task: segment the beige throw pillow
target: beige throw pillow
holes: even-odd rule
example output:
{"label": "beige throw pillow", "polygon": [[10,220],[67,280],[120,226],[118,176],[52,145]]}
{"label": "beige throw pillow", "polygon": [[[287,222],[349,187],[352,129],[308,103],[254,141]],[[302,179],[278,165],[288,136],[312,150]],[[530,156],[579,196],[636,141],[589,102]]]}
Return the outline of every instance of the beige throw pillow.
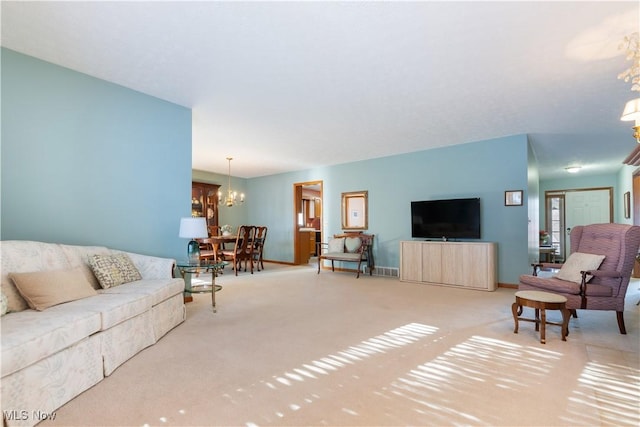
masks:
{"label": "beige throw pillow", "polygon": [[106,289],[126,283],[142,279],[141,275],[127,254],[121,253],[110,255],[94,255],[89,257],[89,264],[92,270],[99,282],[102,288]]}
{"label": "beige throw pillow", "polygon": [[358,251],[362,244],[362,240],[358,237],[347,237],[345,240],[345,246],[346,252],[350,253],[354,253]]}
{"label": "beige throw pillow", "polygon": [[[574,282],[580,284],[582,280],[581,271],[597,270],[603,261],[605,257],[604,255],[598,255],[575,252],[568,258],[561,268],[556,277],[560,279]],[[587,276],[587,282],[593,277],[591,276]]]}
{"label": "beige throw pillow", "polygon": [[97,294],[83,273],[81,267],[70,270],[61,270],[45,271],[22,273],[9,273],[9,277],[14,283],[19,292],[27,302],[30,308],[40,311],[55,305],[92,296]]}
{"label": "beige throw pillow", "polygon": [[343,238],[334,238],[330,240],[329,239],[328,246],[328,250],[327,248],[328,253],[343,253],[344,251],[344,245],[345,239]]}

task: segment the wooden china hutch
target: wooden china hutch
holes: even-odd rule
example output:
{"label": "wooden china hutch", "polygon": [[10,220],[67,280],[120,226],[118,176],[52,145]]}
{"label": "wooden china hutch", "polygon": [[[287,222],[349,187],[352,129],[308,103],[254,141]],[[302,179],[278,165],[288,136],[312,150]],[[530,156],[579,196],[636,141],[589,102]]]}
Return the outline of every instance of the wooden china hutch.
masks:
{"label": "wooden china hutch", "polygon": [[220,185],[196,182],[192,182],[192,208],[191,213],[192,217],[205,217],[207,222],[207,226],[218,226],[218,192]]}

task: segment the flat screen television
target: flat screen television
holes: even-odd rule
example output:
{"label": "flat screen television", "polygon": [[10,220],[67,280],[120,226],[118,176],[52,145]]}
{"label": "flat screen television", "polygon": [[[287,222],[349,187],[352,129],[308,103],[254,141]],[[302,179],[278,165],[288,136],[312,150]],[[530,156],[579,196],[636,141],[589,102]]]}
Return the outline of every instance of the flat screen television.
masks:
{"label": "flat screen television", "polygon": [[456,239],[480,239],[481,235],[480,206],[480,198],[462,198],[456,199],[411,201],[411,218],[412,238],[439,239],[443,240]]}

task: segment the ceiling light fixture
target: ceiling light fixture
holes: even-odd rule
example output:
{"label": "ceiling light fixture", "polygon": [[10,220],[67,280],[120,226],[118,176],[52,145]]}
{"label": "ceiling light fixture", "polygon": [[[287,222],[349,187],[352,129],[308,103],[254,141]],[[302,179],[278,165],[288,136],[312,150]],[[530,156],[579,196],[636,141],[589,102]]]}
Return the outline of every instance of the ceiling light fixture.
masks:
{"label": "ceiling light fixture", "polygon": [[581,166],[573,165],[575,166],[569,166],[564,169],[569,173],[576,173],[580,171],[581,170]]}
{"label": "ceiling light fixture", "polygon": [[[228,182],[227,195],[223,199],[223,195],[222,191],[218,191],[218,198],[219,202],[225,201],[223,202],[227,207],[231,207],[238,202],[238,196],[237,192],[233,191],[231,187],[231,163],[232,157],[226,157],[229,163],[228,168]],[[239,195],[239,200],[241,203],[244,202],[245,195],[243,193]]]}
{"label": "ceiling light fixture", "polygon": [[[631,66],[618,75],[618,79],[622,79],[626,82],[631,82],[632,86],[631,90],[640,92],[640,39],[638,31],[630,35],[625,37],[623,42],[620,46],[620,49],[625,49],[626,55],[626,59],[632,61]],[[633,135],[637,142],[640,143],[640,97],[627,102],[623,111],[621,118],[622,121],[634,121],[636,126],[633,126],[634,133]]]}

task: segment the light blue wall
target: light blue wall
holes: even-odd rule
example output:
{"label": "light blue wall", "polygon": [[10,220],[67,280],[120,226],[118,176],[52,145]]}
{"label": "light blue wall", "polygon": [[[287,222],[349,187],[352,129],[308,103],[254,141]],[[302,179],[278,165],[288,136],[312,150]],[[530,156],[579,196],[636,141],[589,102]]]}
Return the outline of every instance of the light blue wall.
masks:
{"label": "light blue wall", "polygon": [[[617,176],[617,186],[614,192],[614,196],[615,200],[614,205],[614,210],[615,222],[627,224],[634,224],[633,174],[638,168],[635,166],[624,165],[621,169]],[[624,218],[624,201],[623,197],[625,192],[630,192],[630,218]]]}
{"label": "light blue wall", "polygon": [[[528,145],[526,135],[514,136],[346,164],[251,179],[247,180],[248,189],[246,206],[250,223],[268,225],[269,231],[265,251],[268,259],[291,262],[293,258],[293,183],[323,180],[323,227],[326,237],[341,231],[341,192],[367,190],[369,199],[369,232],[376,235],[374,252],[377,266],[399,267],[399,241],[411,239],[410,224],[410,201],[415,200],[464,197],[481,197],[482,241],[498,242],[499,256],[499,282],[504,283],[517,283],[519,275],[529,270],[528,249],[527,181]],[[524,206],[504,207],[504,194],[505,190],[525,190]]]}
{"label": "light blue wall", "polygon": [[179,218],[190,214],[191,150],[191,110],[2,48],[1,217],[0,237],[4,240],[18,239],[88,245],[98,245],[160,256],[183,257],[187,242],[178,238]]}
{"label": "light blue wall", "polygon": [[531,144],[528,144],[528,187],[527,198],[528,204],[527,208],[528,216],[528,247],[529,265],[539,261],[539,210],[540,203],[544,196],[540,194],[540,185],[538,163]]}

